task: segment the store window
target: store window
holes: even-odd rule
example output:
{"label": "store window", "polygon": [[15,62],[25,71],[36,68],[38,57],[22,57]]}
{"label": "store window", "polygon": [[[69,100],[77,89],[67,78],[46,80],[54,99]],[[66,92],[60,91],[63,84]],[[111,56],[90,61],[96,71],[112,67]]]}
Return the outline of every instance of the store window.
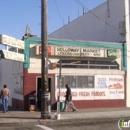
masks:
{"label": "store window", "polygon": [[94,76],[88,76],[88,88],[94,88]]}
{"label": "store window", "polygon": [[71,68],[86,69],[112,69],[119,70],[119,65],[116,61],[112,62],[114,61],[86,61],[72,60],[62,60],[63,66],[62,64],[62,68]]}
{"label": "store window", "polygon": [[[66,83],[67,84],[72,88],[94,88],[94,76],[72,76],[64,75],[63,77],[62,75],[61,82],[61,86],[59,87],[64,88],[65,88]],[[57,83],[59,83],[59,76],[57,76]],[[59,88],[58,84],[57,87]]]}

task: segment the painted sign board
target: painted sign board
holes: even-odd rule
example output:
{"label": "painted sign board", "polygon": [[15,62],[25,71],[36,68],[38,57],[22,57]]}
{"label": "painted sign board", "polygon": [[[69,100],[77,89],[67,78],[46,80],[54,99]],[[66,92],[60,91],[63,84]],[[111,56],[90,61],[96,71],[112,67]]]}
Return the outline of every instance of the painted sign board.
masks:
{"label": "painted sign board", "polygon": [[[105,49],[93,48],[83,48],[79,47],[63,46],[48,46],[48,55],[52,56],[56,56],[69,57],[105,57],[105,51],[106,53]],[[36,55],[40,55],[41,53],[41,46],[36,46]]]}
{"label": "painted sign board", "polygon": [[17,61],[24,62],[24,54],[22,54],[18,53],[5,50],[0,50],[0,57],[4,59],[13,60]]}
{"label": "painted sign board", "polygon": [[[100,57],[113,58],[117,58],[119,57],[118,50],[107,49],[91,48],[87,47],[85,48],[79,47],[63,46],[50,46],[49,44],[48,49],[48,55],[51,56],[55,56],[70,57],[98,57],[102,58]],[[36,55],[41,55],[42,49],[42,47],[40,46],[36,46]]]}
{"label": "painted sign board", "polygon": [[[102,99],[103,100],[108,99],[106,100],[117,99],[124,99],[124,93],[125,95],[124,88],[124,76],[122,75],[95,75],[94,88],[81,88],[80,90],[80,86],[77,88],[71,88],[71,86],[70,86],[73,98],[73,100],[98,100]],[[65,100],[65,97],[64,97],[66,94],[66,89],[62,88],[61,90],[60,88],[60,98],[61,100]],[[59,94],[59,89],[56,89],[55,93],[56,97],[55,97],[56,99]],[[57,87],[57,84],[56,85]]]}
{"label": "painted sign board", "polygon": [[95,88],[98,89],[96,88],[101,89],[107,89],[108,92],[109,90],[109,99],[124,99],[124,76],[122,75],[96,75],[95,78]]}
{"label": "painted sign board", "polygon": [[0,35],[0,44],[2,44],[13,47],[21,49],[24,49],[25,44],[24,41],[17,39],[16,38],[5,35]]}

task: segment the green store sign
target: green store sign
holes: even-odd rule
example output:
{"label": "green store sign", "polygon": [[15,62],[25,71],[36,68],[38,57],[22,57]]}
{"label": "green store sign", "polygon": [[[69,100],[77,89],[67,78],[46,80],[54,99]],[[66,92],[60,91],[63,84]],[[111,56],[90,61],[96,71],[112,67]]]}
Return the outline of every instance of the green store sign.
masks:
{"label": "green store sign", "polygon": [[110,58],[117,58],[117,50],[107,50],[107,57]]}

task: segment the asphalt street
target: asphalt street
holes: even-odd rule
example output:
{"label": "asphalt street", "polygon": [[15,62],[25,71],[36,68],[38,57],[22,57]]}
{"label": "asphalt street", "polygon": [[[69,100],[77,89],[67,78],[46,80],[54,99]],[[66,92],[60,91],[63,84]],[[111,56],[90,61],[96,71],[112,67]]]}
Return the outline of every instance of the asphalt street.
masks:
{"label": "asphalt street", "polygon": [[118,125],[118,120],[120,119],[116,118],[118,119],[107,120],[107,119],[104,121],[101,120],[97,121],[90,121],[89,123],[87,122],[86,124],[86,120],[77,120],[74,122],[70,121],[69,123],[69,121],[65,122],[60,122],[57,124],[58,123],[50,124],[39,125],[23,126],[15,126],[7,127],[9,126],[0,127],[0,130],[105,130],[103,129],[108,130],[119,130]]}

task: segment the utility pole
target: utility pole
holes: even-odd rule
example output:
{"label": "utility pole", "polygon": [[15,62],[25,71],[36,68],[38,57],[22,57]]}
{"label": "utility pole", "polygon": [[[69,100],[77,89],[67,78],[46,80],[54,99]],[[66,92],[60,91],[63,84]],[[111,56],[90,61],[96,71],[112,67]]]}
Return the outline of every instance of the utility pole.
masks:
{"label": "utility pole", "polygon": [[42,48],[41,59],[41,119],[49,119],[50,117],[50,93],[48,91],[48,53],[47,48],[48,50],[47,29],[47,0],[41,0],[41,44]]}
{"label": "utility pole", "polygon": [[60,115],[60,96],[61,82],[61,73],[62,65],[62,61],[60,59],[60,63],[59,66],[60,64],[59,73],[59,77],[58,81],[59,93],[57,103],[57,120]]}

